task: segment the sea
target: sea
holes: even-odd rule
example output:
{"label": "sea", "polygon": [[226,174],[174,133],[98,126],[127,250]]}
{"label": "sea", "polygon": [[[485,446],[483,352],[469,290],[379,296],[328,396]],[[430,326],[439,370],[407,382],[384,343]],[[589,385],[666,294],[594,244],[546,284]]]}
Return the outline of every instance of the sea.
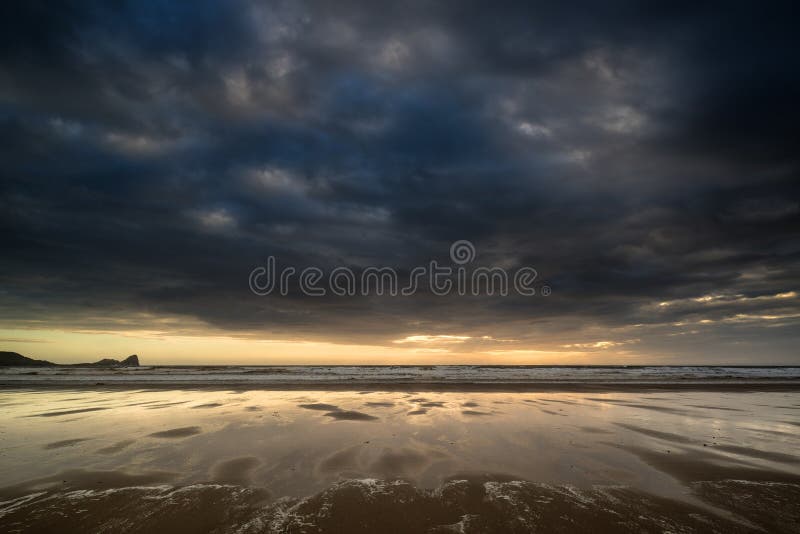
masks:
{"label": "sea", "polygon": [[455,365],[271,365],[267,366],[201,365],[192,366],[89,367],[61,366],[42,368],[8,367],[0,369],[0,385],[79,385],[83,384],[122,385],[246,385],[267,387],[297,385],[363,385],[380,386],[424,384],[480,385],[565,384],[617,384],[621,385],[650,384],[790,384],[800,382],[800,366],[535,366]]}

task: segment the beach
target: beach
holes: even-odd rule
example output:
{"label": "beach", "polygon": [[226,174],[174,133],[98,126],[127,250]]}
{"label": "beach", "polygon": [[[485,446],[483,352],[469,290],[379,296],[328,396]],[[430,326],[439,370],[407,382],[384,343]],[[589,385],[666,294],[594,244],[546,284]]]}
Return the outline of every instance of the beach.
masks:
{"label": "beach", "polygon": [[69,0],[62,2],[4,2],[0,11],[0,409],[0,534],[519,534],[800,533],[800,152],[798,145],[800,74],[797,3],[487,2],[263,0],[181,2]]}
{"label": "beach", "polygon": [[420,381],[397,378],[397,370],[367,373],[359,384],[314,382],[303,390],[297,374],[283,387],[273,382],[231,384],[207,379],[209,373],[233,374],[233,370],[204,370],[206,380],[191,385],[172,382],[142,379],[147,371],[124,371],[140,379],[114,382],[115,370],[67,371],[72,381],[85,380],[78,387],[6,370],[1,378],[27,376],[24,384],[1,379],[0,400],[0,528],[5,532],[169,531],[174,532],[708,532],[797,532],[800,527],[800,394],[792,371],[747,371],[748,379],[714,371],[655,381],[648,384],[642,371],[614,382],[606,371],[596,371],[594,381],[563,370],[549,370],[551,381],[499,383],[496,370],[492,381],[462,378],[431,380],[430,372],[452,377],[450,370],[422,369]]}

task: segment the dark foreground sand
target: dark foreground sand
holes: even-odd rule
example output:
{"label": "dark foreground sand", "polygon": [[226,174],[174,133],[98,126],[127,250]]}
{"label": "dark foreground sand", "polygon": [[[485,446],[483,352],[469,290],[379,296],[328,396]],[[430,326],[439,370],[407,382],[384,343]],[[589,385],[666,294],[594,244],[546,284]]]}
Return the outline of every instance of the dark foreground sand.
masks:
{"label": "dark foreground sand", "polygon": [[3,503],[5,511],[3,522],[5,532],[237,532],[248,533],[271,532],[313,533],[332,532],[372,533],[377,532],[419,533],[476,532],[522,533],[531,532],[597,533],[610,532],[705,532],[734,533],[755,532],[796,533],[800,527],[798,508],[800,485],[784,483],[756,483],[745,481],[697,482],[692,487],[707,501],[737,514],[733,518],[692,505],[619,487],[586,490],[524,481],[456,479],[431,490],[420,489],[403,480],[342,480],[316,495],[302,499],[281,499],[270,503],[266,491],[242,486],[201,484],[183,487],[147,486],[66,491],[31,495]]}
{"label": "dark foreground sand", "polygon": [[800,395],[792,391],[723,392],[702,390],[585,392],[375,391],[297,391],[102,389],[32,389],[0,390],[0,531],[5,532],[548,532],[800,532]]}

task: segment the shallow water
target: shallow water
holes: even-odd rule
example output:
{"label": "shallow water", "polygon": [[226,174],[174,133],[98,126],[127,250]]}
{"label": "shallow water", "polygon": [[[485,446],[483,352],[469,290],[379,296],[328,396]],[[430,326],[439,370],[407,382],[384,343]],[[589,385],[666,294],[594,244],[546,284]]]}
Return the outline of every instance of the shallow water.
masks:
{"label": "shallow water", "polygon": [[[78,509],[109,506],[124,492],[140,506],[180,497],[195,503],[172,506],[173,512],[209,498],[251,510],[229,520],[241,526],[304,499],[362,500],[374,489],[392,502],[402,498],[436,508],[448,522],[454,512],[442,512],[441,491],[456,492],[461,511],[495,521],[502,513],[469,506],[476,490],[482,495],[478,502],[517,503],[516,517],[545,517],[531,512],[533,503],[549,499],[563,507],[638,503],[650,510],[659,497],[695,508],[721,521],[734,520],[713,486],[734,478],[760,484],[758,492],[766,492],[766,483],[795,485],[800,479],[800,395],[792,392],[757,392],[739,393],[688,391],[577,393],[573,392],[279,391],[212,389],[158,390],[154,389],[0,389],[0,479],[6,488],[0,491],[0,524],[13,520],[24,532],[26,519],[44,521],[69,501]],[[796,501],[780,508],[786,513],[797,511]],[[697,481],[704,481],[705,494],[698,490]],[[792,494],[785,487],[775,494]]]}
{"label": "shallow water", "polygon": [[445,384],[510,384],[619,383],[624,384],[727,383],[743,384],[748,382],[793,383],[800,381],[800,367],[770,366],[753,367],[739,366],[488,366],[470,365],[400,366],[230,366],[154,366],[109,368],[97,367],[62,366],[33,368],[12,367],[0,368],[0,385],[32,385],[45,384],[68,385],[121,384],[194,386],[204,384],[223,386],[221,384],[257,387],[264,385],[311,384],[333,385],[350,384],[381,384],[388,385],[400,383]]}

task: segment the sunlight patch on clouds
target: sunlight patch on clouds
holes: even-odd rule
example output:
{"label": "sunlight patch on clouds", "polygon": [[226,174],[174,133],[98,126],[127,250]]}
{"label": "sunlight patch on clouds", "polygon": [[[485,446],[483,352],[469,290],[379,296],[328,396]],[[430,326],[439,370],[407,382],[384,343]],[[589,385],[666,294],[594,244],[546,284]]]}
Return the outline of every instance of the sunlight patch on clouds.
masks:
{"label": "sunlight patch on clouds", "polygon": [[727,317],[722,320],[724,322],[733,323],[759,321],[776,321],[800,318],[800,313],[791,313],[789,314],[737,314],[731,317]]}
{"label": "sunlight patch on clouds", "polygon": [[155,138],[151,136],[130,134],[121,132],[110,132],[104,135],[105,142],[114,149],[125,154],[142,156],[149,155],[154,155],[168,151],[174,144],[172,140]]}
{"label": "sunlight patch on clouds", "polygon": [[246,73],[242,68],[231,72],[224,76],[223,81],[226,95],[230,103],[237,105],[245,105],[249,103],[251,94],[249,81]]}
{"label": "sunlight patch on clouds", "polygon": [[735,324],[758,323],[775,323],[774,327],[781,321],[789,321],[800,318],[800,313],[740,313],[716,319],[705,318],[697,320],[683,320],[672,323],[672,326],[677,327],[718,324]]}
{"label": "sunlight patch on clouds", "polygon": [[213,209],[195,212],[194,217],[204,229],[213,232],[227,232],[233,230],[237,227],[236,219],[224,208]]}
{"label": "sunlight patch on clouds", "polygon": [[636,343],[640,340],[637,339],[632,339],[628,340],[618,341],[604,340],[593,342],[581,343],[567,344],[561,346],[564,348],[593,349],[607,349],[623,345]]}
{"label": "sunlight patch on clouds", "polygon": [[552,133],[550,129],[542,125],[533,123],[526,121],[522,121],[517,124],[517,130],[524,135],[534,138],[548,138],[552,136]]}
{"label": "sunlight patch on clouds", "polygon": [[605,130],[616,133],[627,134],[636,132],[644,126],[645,121],[645,117],[635,109],[627,106],[620,106],[607,111],[605,115],[596,121]]}
{"label": "sunlight patch on clouds", "polygon": [[698,297],[683,299],[678,299],[659,302],[658,307],[663,308],[687,304],[694,302],[702,304],[717,303],[746,303],[753,302],[792,299],[796,298],[798,295],[796,291],[788,291],[775,294],[750,297],[740,294],[729,295],[719,294],[711,294]]}
{"label": "sunlight patch on clouds", "polygon": [[376,57],[376,62],[378,66],[391,69],[400,69],[407,65],[411,57],[411,52],[408,46],[403,42],[397,39],[390,39],[381,46]]}
{"label": "sunlight patch on clouds", "polygon": [[393,343],[401,344],[408,343],[419,343],[423,344],[430,343],[462,343],[472,338],[469,336],[441,335],[412,335],[401,339],[393,340]]}
{"label": "sunlight patch on clouds", "polygon": [[459,344],[469,342],[470,344],[475,343],[510,343],[517,342],[517,339],[510,339],[496,338],[490,335],[476,336],[446,335],[412,335],[404,338],[392,340],[393,344]]}
{"label": "sunlight patch on clouds", "polygon": [[290,172],[286,170],[276,167],[264,167],[262,168],[248,170],[245,174],[245,179],[247,183],[260,190],[273,193],[278,192],[286,192],[299,193],[306,189],[305,184]]}

